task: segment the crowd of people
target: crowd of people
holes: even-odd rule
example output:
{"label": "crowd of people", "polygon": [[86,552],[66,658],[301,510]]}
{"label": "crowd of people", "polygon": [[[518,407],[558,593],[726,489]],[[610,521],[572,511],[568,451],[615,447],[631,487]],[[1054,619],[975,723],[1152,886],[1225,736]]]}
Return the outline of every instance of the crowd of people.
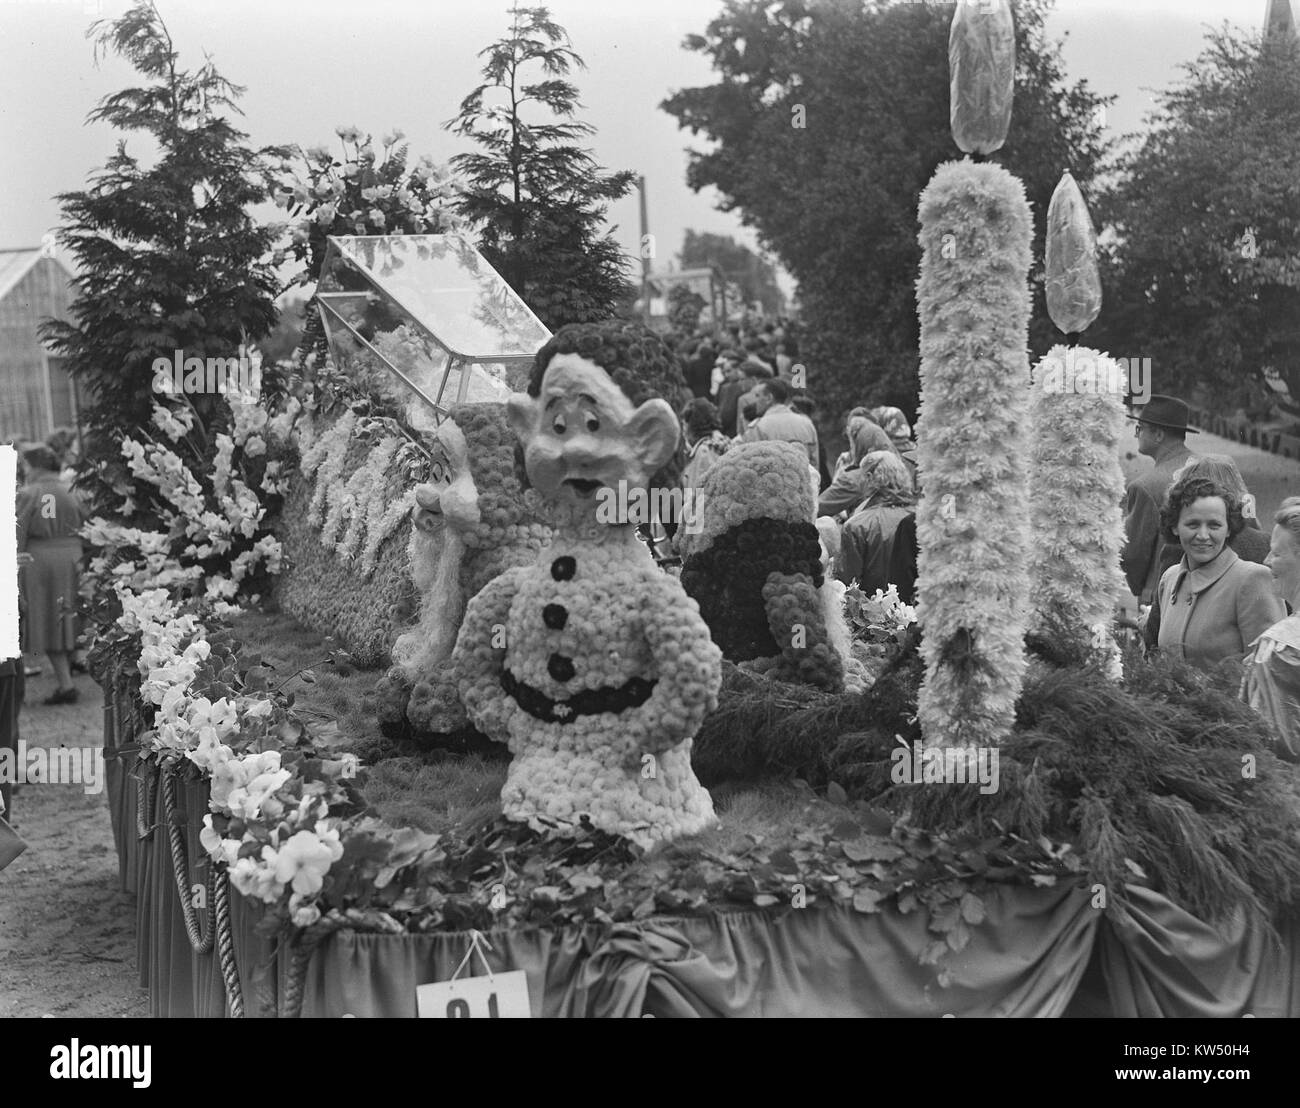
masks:
{"label": "crowd of people", "polygon": [[[1300,758],[1300,497],[1286,499],[1267,533],[1236,463],[1227,455],[1193,453],[1188,446],[1190,408],[1176,397],[1155,396],[1131,413],[1139,452],[1155,464],[1129,483],[1123,508],[1125,535],[1121,567],[1142,614],[1139,626],[1145,648],[1205,669],[1229,666],[1240,679],[1240,695],[1274,724],[1285,756]],[[786,342],[779,348],[789,364],[773,365],[764,355],[775,357],[773,344],[754,336],[716,353],[706,339],[698,342],[687,358],[699,354],[690,377],[696,396],[681,415],[689,453],[686,484],[697,488],[715,460],[737,443],[778,439],[807,448],[823,540],[830,533],[831,573],[846,584],[855,583],[868,594],[894,586],[905,603],[915,602],[917,571],[916,507],[921,491],[911,427],[904,413],[893,407],[853,408],[843,424],[848,447],[829,468],[812,417],[816,404],[787,379],[797,348]],[[715,357],[707,383],[702,361]]]}
{"label": "crowd of people", "polygon": [[842,429],[849,446],[830,466],[817,423],[818,405],[803,385],[798,343],[789,324],[780,320],[760,326],[737,325],[724,335],[699,334],[677,346],[694,397],[680,414],[688,455],[684,486],[699,489],[713,463],[736,443],[786,440],[806,450],[817,501],[817,516],[831,519],[836,526],[819,528],[831,537],[831,572],[846,584],[856,581],[869,595],[894,584],[905,603],[914,600],[917,556],[915,509],[919,493],[912,428],[904,413],[894,406],[856,407],[849,412]]}

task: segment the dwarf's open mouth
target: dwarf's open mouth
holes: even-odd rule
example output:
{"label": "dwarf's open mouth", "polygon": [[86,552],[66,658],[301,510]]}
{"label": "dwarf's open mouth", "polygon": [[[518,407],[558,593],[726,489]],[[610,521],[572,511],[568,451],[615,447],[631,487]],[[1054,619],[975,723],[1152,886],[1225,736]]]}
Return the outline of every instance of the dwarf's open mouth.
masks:
{"label": "dwarf's open mouth", "polygon": [[562,483],[571,488],[579,495],[583,497],[591,497],[601,486],[601,482],[591,479],[569,478]]}

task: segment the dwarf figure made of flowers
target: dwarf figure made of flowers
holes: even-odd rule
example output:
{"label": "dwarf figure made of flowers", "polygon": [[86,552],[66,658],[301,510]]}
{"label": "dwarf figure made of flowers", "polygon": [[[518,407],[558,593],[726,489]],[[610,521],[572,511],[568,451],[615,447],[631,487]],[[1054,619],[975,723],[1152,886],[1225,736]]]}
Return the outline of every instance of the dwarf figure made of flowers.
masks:
{"label": "dwarf figure made of flowers", "polygon": [[507,406],[530,488],[555,529],[533,566],[505,570],[470,601],[454,652],[455,674],[471,721],[488,736],[508,744],[513,756],[501,797],[506,817],[562,832],[585,822],[645,845],[704,830],[715,822],[712,800],[691,769],[692,740],[706,714],[717,705],[722,659],[696,606],[673,577],[661,571],[636,533],[636,513],[625,509],[649,488],[674,488],[681,470],[680,430],[673,406],[684,386],[679,365],[661,341],[638,323],[614,321],[563,327],[538,353],[526,395],[511,396]]}
{"label": "dwarf figure made of flowers", "polygon": [[848,641],[838,594],[827,587],[823,571],[821,538],[815,523],[815,495],[809,483],[806,451],[788,442],[763,442],[738,445],[714,462],[701,487],[702,525],[681,539],[683,588],[696,600],[725,658],[745,668],[784,681],[810,684],[832,692],[843,692]]}
{"label": "dwarf figure made of flowers", "polygon": [[454,680],[451,655],[468,599],[506,568],[532,564],[551,532],[524,500],[524,491],[515,470],[515,442],[502,404],[457,404],[438,428],[430,445],[435,455],[429,482],[416,487],[409,553],[413,580],[421,597],[417,626],[400,636],[393,648],[393,666],[378,685],[381,721],[398,724],[404,713],[417,735],[435,743],[469,724]]}

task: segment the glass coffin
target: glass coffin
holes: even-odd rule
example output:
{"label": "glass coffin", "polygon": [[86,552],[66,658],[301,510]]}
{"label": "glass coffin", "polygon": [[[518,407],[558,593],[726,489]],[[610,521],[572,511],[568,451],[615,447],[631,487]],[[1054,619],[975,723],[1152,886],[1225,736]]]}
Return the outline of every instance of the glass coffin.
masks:
{"label": "glass coffin", "polygon": [[402,402],[410,425],[431,431],[453,403],[503,402],[510,393],[524,390],[535,353],[551,336],[548,330],[467,239],[459,234],[433,235],[330,237],[317,293],[322,318],[336,367],[369,389]]}

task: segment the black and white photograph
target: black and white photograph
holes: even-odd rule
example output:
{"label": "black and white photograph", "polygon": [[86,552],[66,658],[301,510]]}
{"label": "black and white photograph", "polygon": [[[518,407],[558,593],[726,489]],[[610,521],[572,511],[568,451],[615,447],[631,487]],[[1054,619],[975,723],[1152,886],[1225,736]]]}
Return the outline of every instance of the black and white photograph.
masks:
{"label": "black and white photograph", "polygon": [[458,1018],[1069,1019],[1053,1040],[1088,1062],[1082,1087],[1242,1084],[1287,1056],[1250,1046],[1266,1021],[1300,1016],[1300,0],[370,0],[0,0],[0,1017],[29,1021],[31,1079],[169,1088],[157,1066],[194,1039],[148,1019]]}

